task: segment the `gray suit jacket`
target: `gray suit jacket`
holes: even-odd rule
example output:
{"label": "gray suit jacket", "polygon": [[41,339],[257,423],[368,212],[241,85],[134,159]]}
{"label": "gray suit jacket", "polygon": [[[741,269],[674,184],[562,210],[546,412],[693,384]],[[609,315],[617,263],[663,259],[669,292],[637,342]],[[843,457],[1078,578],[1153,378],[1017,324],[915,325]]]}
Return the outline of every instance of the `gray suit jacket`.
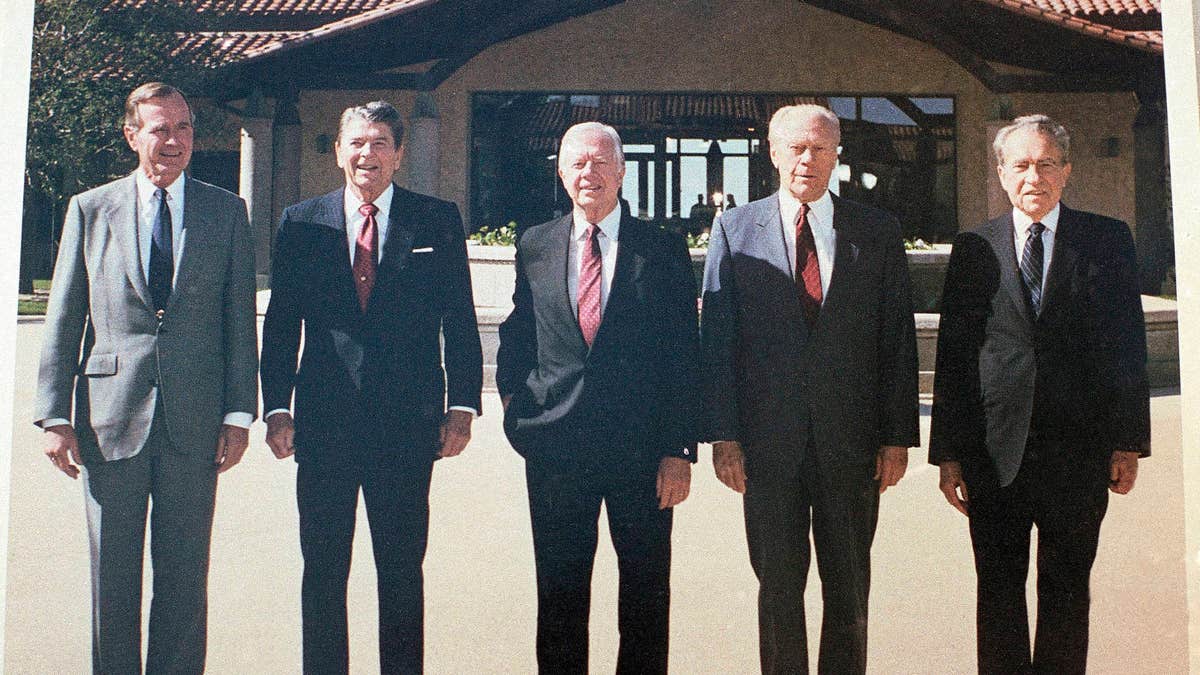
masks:
{"label": "gray suit jacket", "polygon": [[127,458],[140,452],[154,413],[156,387],[162,399],[167,430],[174,447],[185,454],[213,455],[224,415],[231,412],[257,413],[257,349],[253,247],[244,202],[234,194],[188,177],[185,183],[184,226],[187,232],[173,290],[161,324],[155,316],[141,262],[136,233],[136,182],[130,175],[73,197],[68,207],[49,302],[39,375],[34,419],[73,418],[84,462]]}
{"label": "gray suit jacket", "polygon": [[785,243],[777,194],[725,212],[714,224],[705,266],[701,331],[706,440],[740,440],[750,457],[759,447],[802,449],[813,446],[826,466],[870,463],[882,445],[913,446],[919,445],[916,341],[906,259],[897,221],[891,214],[834,196],[835,262],[829,290],[813,328],[807,326]]}

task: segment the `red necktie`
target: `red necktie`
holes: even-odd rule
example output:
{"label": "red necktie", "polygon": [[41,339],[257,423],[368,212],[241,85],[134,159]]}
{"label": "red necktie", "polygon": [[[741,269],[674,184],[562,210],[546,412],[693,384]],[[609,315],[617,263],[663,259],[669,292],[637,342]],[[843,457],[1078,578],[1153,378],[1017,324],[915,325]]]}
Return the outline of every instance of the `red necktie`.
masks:
{"label": "red necktie", "polygon": [[813,233],[808,221],[809,205],[802,202],[796,225],[796,280],[807,323],[811,327],[815,321],[820,309],[823,296],[819,263]]}
{"label": "red necktie", "polygon": [[599,228],[595,225],[589,225],[586,231],[587,243],[581,251],[581,262],[578,285],[578,320],[585,341],[590,349],[592,345],[601,321],[601,285],[602,267],[601,254],[598,238]]}
{"label": "red necktie", "polygon": [[367,203],[360,206],[359,211],[365,218],[355,243],[355,254],[353,264],[353,271],[357,294],[361,309],[365,312],[375,279],[376,273],[376,258],[378,246],[378,225],[375,216],[379,209],[373,204]]}

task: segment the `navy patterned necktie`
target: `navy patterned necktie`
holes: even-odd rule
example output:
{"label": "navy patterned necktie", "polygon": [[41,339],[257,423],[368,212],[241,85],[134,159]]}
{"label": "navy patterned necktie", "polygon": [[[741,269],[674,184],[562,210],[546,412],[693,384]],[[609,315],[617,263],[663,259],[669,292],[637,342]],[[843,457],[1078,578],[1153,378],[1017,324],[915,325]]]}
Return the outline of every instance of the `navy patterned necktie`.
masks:
{"label": "navy patterned necktie", "polygon": [[174,270],[173,251],[173,224],[166,191],[160,188],[155,192],[159,202],[158,214],[153,227],[149,261],[148,283],[154,308],[157,313],[165,310],[172,288]]}
{"label": "navy patterned necktie", "polygon": [[1042,296],[1042,289],[1044,258],[1044,246],[1042,238],[1042,234],[1045,228],[1041,222],[1035,222],[1030,225],[1020,264],[1020,271],[1027,290],[1032,311],[1035,318],[1040,315]]}

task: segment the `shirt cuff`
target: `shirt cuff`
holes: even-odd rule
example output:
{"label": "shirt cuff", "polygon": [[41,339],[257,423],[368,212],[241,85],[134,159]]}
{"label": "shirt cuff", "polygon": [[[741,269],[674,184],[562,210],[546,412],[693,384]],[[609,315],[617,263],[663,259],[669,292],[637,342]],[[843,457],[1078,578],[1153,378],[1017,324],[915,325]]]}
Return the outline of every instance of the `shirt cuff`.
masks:
{"label": "shirt cuff", "polygon": [[237,427],[245,429],[249,429],[255,416],[251,413],[243,412],[232,412],[225,414],[223,422],[224,425]]}
{"label": "shirt cuff", "polygon": [[264,417],[264,421],[268,419],[274,415],[280,413],[289,413],[290,415],[290,410],[287,408],[280,408],[274,409],[266,413]]}
{"label": "shirt cuff", "polygon": [[70,425],[69,420],[61,418],[49,418],[36,422],[35,424],[43,429],[61,425]]}
{"label": "shirt cuff", "polygon": [[465,406],[449,406],[448,410],[457,410],[471,413],[473,418],[479,417],[479,412],[475,409],[471,407]]}

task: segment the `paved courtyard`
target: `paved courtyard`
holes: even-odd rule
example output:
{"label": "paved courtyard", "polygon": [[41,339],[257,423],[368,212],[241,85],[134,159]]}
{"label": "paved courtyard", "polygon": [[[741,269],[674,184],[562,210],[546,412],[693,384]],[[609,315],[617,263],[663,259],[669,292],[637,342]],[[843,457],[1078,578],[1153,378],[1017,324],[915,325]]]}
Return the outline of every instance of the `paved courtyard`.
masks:
{"label": "paved courtyard", "polygon": [[[504,440],[498,396],[484,396],[485,415],[476,421],[473,441],[462,456],[437,463],[431,497],[431,532],[426,565],[426,660],[428,673],[534,673],[535,596],[532,547],[521,461]],[[1137,487],[1130,496],[1111,499],[1093,579],[1091,673],[1156,675],[1187,672],[1187,635],[1179,396],[1163,391],[1152,402],[1155,457],[1142,464]],[[5,663],[9,673],[83,673],[89,670],[88,566],[81,484],[63,477],[41,454],[41,432],[29,424],[41,323],[18,326],[16,403],[13,448]],[[245,460],[220,479],[210,579],[209,673],[219,674],[300,673],[299,589],[301,568],[294,493],[295,463],[275,460],[263,442],[264,426],[256,423]],[[912,452],[907,478],[884,495],[873,557],[869,669],[870,673],[974,673],[974,578],[965,519],[946,504],[936,488],[937,475],[922,449]],[[703,445],[689,500],[675,510],[671,664],[674,673],[757,673],[755,583],[746,554],[740,498],[714,479],[708,447]],[[351,671],[377,673],[374,576],[365,516],[361,509],[350,588]],[[602,537],[595,569],[591,637],[592,672],[612,673],[616,654],[616,565],[611,545]],[[820,603],[814,564],[809,593],[810,643],[815,645]],[[922,416],[923,438],[928,438],[928,405]]]}

